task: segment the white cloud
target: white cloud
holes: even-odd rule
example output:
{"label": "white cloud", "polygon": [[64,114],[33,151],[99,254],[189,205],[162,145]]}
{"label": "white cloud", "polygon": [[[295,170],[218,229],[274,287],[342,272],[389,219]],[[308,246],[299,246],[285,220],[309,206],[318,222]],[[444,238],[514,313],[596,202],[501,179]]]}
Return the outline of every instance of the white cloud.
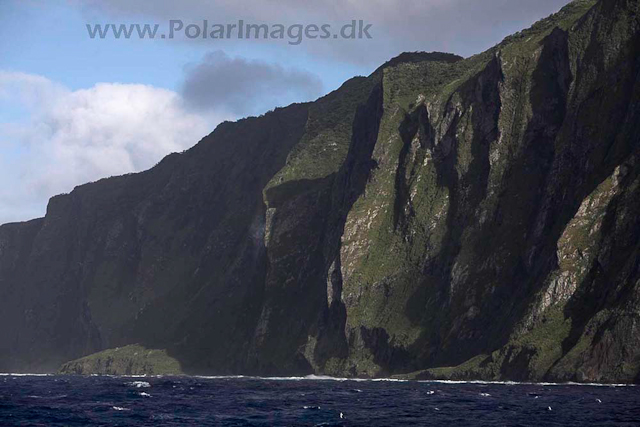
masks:
{"label": "white cloud", "polygon": [[0,100],[4,103],[14,103],[27,109],[26,120],[0,124],[0,178],[3,184],[0,190],[0,224],[10,221],[29,219],[32,215],[42,215],[49,197],[64,192],[69,192],[77,185],[109,176],[144,170],[152,166],[171,152],[181,151],[192,146],[212,130],[215,124],[228,117],[203,115],[187,110],[180,95],[172,91],[145,85],[132,84],[100,83],[88,89],[72,91],[41,76],[19,73],[0,72]]}
{"label": "white cloud", "polygon": [[17,102],[27,107],[32,108],[49,103],[62,96],[68,91],[65,87],[52,81],[42,76],[18,72],[12,72],[0,71],[0,100]]}

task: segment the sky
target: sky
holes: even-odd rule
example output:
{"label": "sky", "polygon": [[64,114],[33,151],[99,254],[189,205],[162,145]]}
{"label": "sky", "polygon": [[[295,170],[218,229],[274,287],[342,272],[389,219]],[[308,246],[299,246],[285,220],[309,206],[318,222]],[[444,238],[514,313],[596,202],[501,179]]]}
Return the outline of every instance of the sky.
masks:
{"label": "sky", "polygon": [[[44,216],[49,197],[71,191],[75,186],[106,177],[148,169],[169,153],[182,151],[194,145],[223,121],[258,115],[278,106],[313,100],[339,87],[346,80],[357,75],[368,75],[381,64],[404,51],[446,51],[467,57],[488,49],[506,37],[559,10],[568,0],[205,0],[0,0],[0,224]],[[155,38],[133,36],[116,38],[113,31],[121,25],[158,25]],[[239,23],[267,26],[267,31],[257,37],[240,38],[226,26]],[[108,30],[104,38],[90,32],[97,24]],[[326,24],[326,34],[319,29]]]}

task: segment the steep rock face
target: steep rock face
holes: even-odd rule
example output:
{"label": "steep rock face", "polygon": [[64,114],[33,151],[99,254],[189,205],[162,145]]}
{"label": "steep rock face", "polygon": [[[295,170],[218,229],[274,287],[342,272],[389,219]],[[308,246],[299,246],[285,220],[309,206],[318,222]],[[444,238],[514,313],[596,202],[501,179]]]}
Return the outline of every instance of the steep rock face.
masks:
{"label": "steep rock face", "polygon": [[578,1],[490,50],[467,59],[445,54],[403,54],[364,78],[355,78],[315,103],[295,105],[236,123],[225,123],[188,152],[169,156],[149,172],[90,183],[51,200],[45,219],[0,226],[0,318],[6,326],[0,333],[0,370],[55,370],[61,362],[109,348],[135,343],[167,350],[188,373],[324,374],[352,376],[406,375],[416,377],[637,382],[640,376],[640,251],[640,29],[638,0]]}

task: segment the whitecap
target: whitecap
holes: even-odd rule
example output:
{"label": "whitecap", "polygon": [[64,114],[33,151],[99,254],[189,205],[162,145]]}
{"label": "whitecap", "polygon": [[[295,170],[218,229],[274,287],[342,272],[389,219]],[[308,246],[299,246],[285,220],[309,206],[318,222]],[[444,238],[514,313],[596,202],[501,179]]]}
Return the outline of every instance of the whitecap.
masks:
{"label": "whitecap", "polygon": [[114,406],[111,408],[117,411],[129,411],[131,410],[123,407]]}
{"label": "whitecap", "polygon": [[139,395],[143,397],[151,397],[151,395],[145,392],[140,392]]}
{"label": "whitecap", "polygon": [[37,377],[41,377],[52,376],[53,374],[30,373],[0,373],[0,376],[21,377],[31,377],[29,376]]}
{"label": "whitecap", "polygon": [[194,378],[209,379],[245,379],[275,381],[334,381],[343,382],[347,381],[360,382],[400,382],[398,383],[408,382],[446,384],[468,384],[491,385],[526,385],[549,386],[587,386],[610,387],[634,387],[638,384],[612,383],[585,383],[569,382],[561,383],[539,382],[494,381],[472,380],[413,380],[393,378],[356,378],[334,377],[322,375],[293,376],[287,377],[268,377],[237,375],[223,375],[219,376],[193,376]]}
{"label": "whitecap", "polygon": [[418,383],[432,383],[455,384],[468,384],[491,385],[506,385],[510,386],[517,385],[553,386],[583,386],[606,387],[634,387],[638,384],[614,383],[589,383],[567,382],[562,383],[540,382],[527,382],[505,381],[493,381],[471,380],[467,381],[459,380],[417,380]]}
{"label": "whitecap", "polygon": [[151,387],[150,383],[145,381],[132,381],[134,382],[127,383],[127,385],[138,388],[147,388]]}
{"label": "whitecap", "polygon": [[[241,379],[245,378],[254,379],[260,379],[260,377],[249,376],[239,375],[223,375],[213,376],[195,375],[194,378],[209,379]],[[261,379],[265,379],[267,378],[263,378]]]}
{"label": "whitecap", "polygon": [[32,395],[27,396],[28,398],[39,399],[62,399],[68,396],[65,394],[61,394],[63,395],[44,396]]}

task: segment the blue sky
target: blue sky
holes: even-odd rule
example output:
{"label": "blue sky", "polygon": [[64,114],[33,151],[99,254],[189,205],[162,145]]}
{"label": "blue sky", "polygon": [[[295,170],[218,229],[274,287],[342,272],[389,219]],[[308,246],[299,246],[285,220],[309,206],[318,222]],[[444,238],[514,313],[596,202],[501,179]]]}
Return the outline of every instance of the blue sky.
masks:
{"label": "blue sky", "polygon": [[270,61],[276,61],[281,64],[316,70],[322,76],[328,90],[335,89],[345,80],[356,74],[369,74],[371,67],[356,65],[345,62],[336,67],[334,62],[321,61],[301,51],[292,56],[288,50],[301,50],[296,47],[286,46],[282,49],[257,42],[234,46],[225,41],[213,42],[206,44],[181,40],[116,39],[112,37],[101,40],[90,40],[86,27],[86,23],[119,22],[129,23],[148,22],[135,19],[115,20],[109,17],[92,19],[73,3],[61,1],[0,1],[0,68],[10,70],[43,75],[72,89],[88,88],[97,82],[144,83],[177,91],[186,64],[200,61],[205,52],[222,48],[229,54]]}
{"label": "blue sky", "polygon": [[[467,56],[485,50],[506,36],[558,10],[567,0],[335,0],[308,2],[293,0],[240,2],[229,0],[156,0],[152,2],[140,0],[1,0],[0,5],[0,180],[0,224],[44,215],[48,197],[72,190],[74,186],[108,176],[146,169],[171,152],[189,148],[223,120],[258,114],[274,107],[316,98],[334,89],[353,75],[367,75],[386,60],[404,51],[447,51]],[[214,22],[292,23],[339,25],[358,18],[372,24],[373,40],[306,40],[296,47],[281,41],[245,40],[133,39],[90,39],[86,23],[158,23],[165,28],[170,19],[182,19],[186,23],[208,19]]]}

